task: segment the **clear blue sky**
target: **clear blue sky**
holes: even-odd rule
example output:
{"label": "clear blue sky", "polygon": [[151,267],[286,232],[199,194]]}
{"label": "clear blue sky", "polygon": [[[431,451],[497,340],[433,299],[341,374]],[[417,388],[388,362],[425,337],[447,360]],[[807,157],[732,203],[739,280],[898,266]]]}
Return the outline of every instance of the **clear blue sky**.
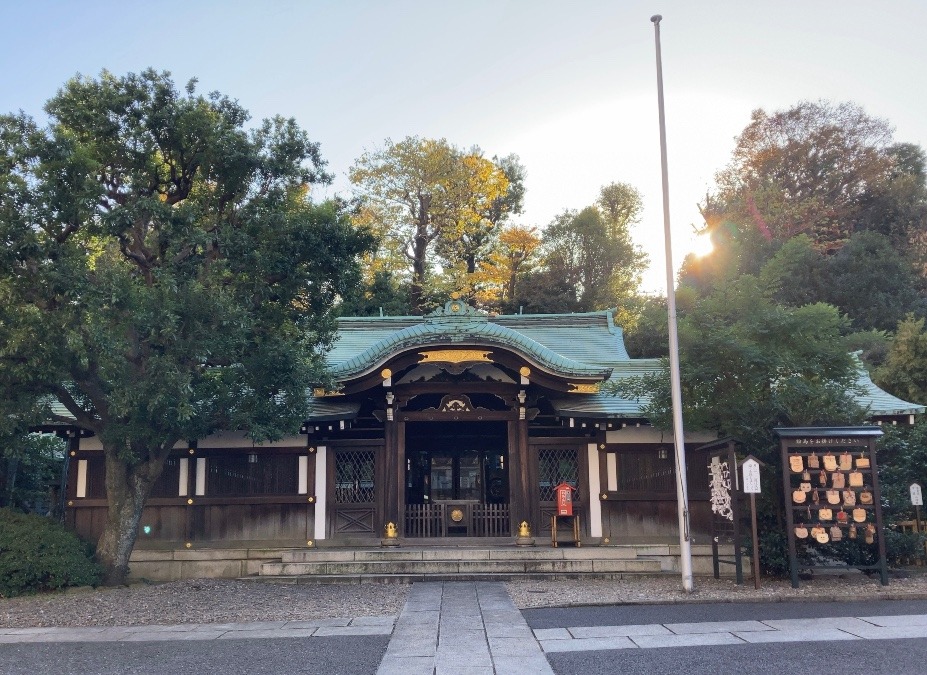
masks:
{"label": "clear blue sky", "polygon": [[195,75],[202,91],[218,90],[239,100],[257,119],[276,114],[293,116],[318,140],[337,182],[325,193],[348,192],[347,168],[365,150],[411,135],[445,138],[461,146],[480,145],[488,156],[518,153],[528,170],[526,211],[519,221],[543,227],[564,208],[581,208],[592,203],[600,186],[613,180],[632,183],[645,195],[645,216],[634,234],[654,264],[644,283],[649,290],[665,286],[653,27],[648,17],[661,12],[675,264],[690,245],[691,225],[699,220],[696,204],[709,188],[754,108],[782,109],[804,99],[852,100],[896,126],[896,140],[927,145],[927,2],[893,0],[700,2],[677,0],[649,3],[626,0],[545,0],[440,2],[433,0],[175,1],[1,1],[0,13],[0,112],[22,109],[41,118],[43,103],[74,73],[96,74],[105,68],[119,74],[151,67],[171,71],[180,86]]}

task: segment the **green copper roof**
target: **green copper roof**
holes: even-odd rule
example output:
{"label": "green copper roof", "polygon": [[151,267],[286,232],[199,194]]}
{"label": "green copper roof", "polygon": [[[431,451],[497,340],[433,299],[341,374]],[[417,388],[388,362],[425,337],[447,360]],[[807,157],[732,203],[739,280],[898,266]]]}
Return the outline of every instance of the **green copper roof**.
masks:
{"label": "green copper roof", "polygon": [[[524,317],[514,316],[492,317],[457,301],[449,301],[444,308],[424,317],[339,319],[339,338],[328,357],[331,372],[336,379],[344,381],[374,370],[399,352],[414,348],[427,347],[478,346],[506,348],[517,353],[539,368],[564,377],[581,377],[605,379],[611,373],[615,347],[621,344],[620,334],[609,333],[610,315],[604,312],[587,315],[566,315],[574,321],[559,315]],[[611,358],[603,359],[601,339],[587,342],[575,338],[588,332],[581,317],[590,317],[593,323],[604,329],[612,348]],[[621,352],[628,358],[621,345]]]}
{"label": "green copper roof", "polygon": [[[557,414],[562,417],[597,418],[641,418],[643,408],[649,403],[649,399],[626,399],[603,392],[595,394],[572,394],[550,401]],[[659,371],[662,367],[660,359],[629,359],[625,362],[617,363],[609,380],[613,382],[622,379],[639,376]]]}
{"label": "green copper roof", "polygon": [[856,399],[858,404],[867,409],[869,417],[891,416],[921,414],[925,412],[925,406],[905,401],[883,390],[874,383],[859,357],[859,352],[855,352],[853,356],[857,363],[857,387],[862,393],[857,395]]}
{"label": "green copper roof", "polygon": [[[338,340],[327,358],[336,379],[345,380],[371,371],[400,351],[418,347],[487,346],[510,349],[548,371],[564,376],[592,376],[615,380],[658,371],[662,367],[660,359],[631,359],[626,351],[621,328],[614,325],[611,313],[607,311],[571,314],[523,315],[487,315],[461,302],[450,301],[443,308],[428,316],[343,318],[339,320]],[[605,393],[592,394],[569,394],[550,400],[557,414],[566,417],[609,418],[641,418],[647,400],[624,399]],[[870,418],[924,413],[926,407],[904,401],[884,391],[874,384],[863,366],[859,363],[857,402],[868,410]]]}

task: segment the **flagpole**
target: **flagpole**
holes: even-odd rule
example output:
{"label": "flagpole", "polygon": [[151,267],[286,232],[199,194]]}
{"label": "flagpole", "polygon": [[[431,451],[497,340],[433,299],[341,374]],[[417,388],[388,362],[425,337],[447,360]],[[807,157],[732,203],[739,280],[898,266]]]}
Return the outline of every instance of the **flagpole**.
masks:
{"label": "flagpole", "polygon": [[693,581],[686,470],[679,362],[679,353],[675,293],[675,278],[672,261],[667,157],[660,31],[661,15],[655,15],[650,18],[654,25],[655,35],[662,178],[665,244],[670,367],[673,428],[675,453],[676,489],[680,547],[680,562],[683,590],[689,594],[693,589]]}

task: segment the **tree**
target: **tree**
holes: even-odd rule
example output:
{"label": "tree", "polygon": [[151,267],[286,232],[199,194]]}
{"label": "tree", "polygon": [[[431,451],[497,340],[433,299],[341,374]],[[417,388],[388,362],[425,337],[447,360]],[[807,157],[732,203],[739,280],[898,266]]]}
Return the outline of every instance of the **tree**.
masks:
{"label": "tree", "polygon": [[890,240],[893,249],[913,261],[920,276],[927,276],[927,197],[927,157],[920,146],[908,142],[891,145],[886,151],[891,162],[891,167],[885,181],[871,184],[862,195],[853,226],[856,231],[866,230],[882,234]]}
{"label": "tree", "polygon": [[630,226],[637,221],[641,210],[640,194],[631,186],[621,183],[612,183],[601,188],[599,202],[594,206],[589,206],[581,211],[566,210],[554,219],[544,232],[543,244],[545,274],[539,277],[539,281],[557,284],[564,282],[573,289],[572,308],[562,308],[557,311],[587,311],[614,307],[636,293],[647,258],[631,240]]}
{"label": "tree", "polygon": [[[772,427],[826,424],[862,419],[852,399],[857,369],[840,338],[847,324],[835,308],[820,303],[791,309],[774,304],[765,298],[756,278],[746,276],[706,298],[679,320],[680,368],[686,424],[692,428],[717,430],[721,435],[732,435],[767,453],[774,452]],[[646,385],[652,389],[652,419],[668,427],[670,418],[668,381],[661,375]]]}
{"label": "tree", "polygon": [[899,323],[884,366],[876,372],[876,382],[891,393],[903,399],[927,405],[927,331],[925,331],[925,319],[909,315]]}
{"label": "tree", "polygon": [[[773,430],[777,426],[841,425],[862,423],[863,412],[853,399],[857,367],[839,339],[847,324],[835,308],[820,303],[791,309],[774,304],[765,297],[756,279],[747,275],[704,298],[679,320],[680,372],[685,429],[714,430],[720,437],[733,436],[771,468],[766,475],[770,488],[778,484],[775,477],[779,467],[777,438]],[[665,368],[662,372],[625,380],[609,388],[619,396],[647,401],[645,414],[657,427],[669,430],[672,426],[669,377]],[[761,528],[780,532],[783,506],[777,490],[764,488],[760,504]],[[771,534],[760,551],[765,569],[782,572],[784,540]]]}
{"label": "tree", "polygon": [[644,297],[640,315],[632,328],[624,328],[625,344],[630,355],[634,358],[659,358],[668,356],[669,343],[667,302],[664,296]]}
{"label": "tree", "polygon": [[439,259],[445,268],[459,267],[464,274],[473,274],[497,228],[510,213],[520,210],[524,171],[514,156],[496,162],[485,159],[477,148],[465,153],[443,139],[437,140],[409,137],[397,143],[388,140],[384,149],[363,154],[350,170],[350,178],[383,234],[398,243],[410,266],[410,301],[414,311],[423,312],[430,270]]}
{"label": "tree", "polygon": [[820,297],[848,314],[856,330],[893,330],[908,311],[923,315],[923,302],[916,289],[916,279],[910,263],[893,249],[888,238],[875,232],[862,231],[853,235],[844,247],[828,260],[829,283]]}
{"label": "tree", "polygon": [[787,240],[764,266],[759,275],[759,281],[767,297],[779,304],[793,307],[797,307],[821,301],[827,294],[831,281],[827,262],[827,257],[814,248],[812,239],[808,235],[802,234]]}
{"label": "tree", "polygon": [[480,267],[477,282],[481,290],[478,304],[497,310],[509,306],[516,295],[518,280],[531,272],[536,262],[536,255],[541,243],[541,238],[534,227],[512,225],[505,227],[501,230],[493,248]]}
{"label": "tree", "polygon": [[610,236],[615,239],[628,238],[630,227],[638,222],[643,209],[643,202],[639,190],[626,183],[611,183],[600,188],[599,198],[596,203],[605,220]]}
{"label": "tree", "polygon": [[407,289],[388,271],[377,271],[370,282],[364,283],[348,291],[339,306],[339,312],[341,316],[375,316],[379,315],[396,316],[409,315],[411,311]]}
{"label": "tree", "polygon": [[126,575],[142,509],[171,449],[180,441],[199,439],[216,429],[247,428],[255,439],[275,438],[297,430],[306,410],[308,387],[329,384],[322,356],[334,335],[333,302],[358,282],[357,258],[373,243],[367,233],[354,229],[341,203],[311,203],[307,186],[329,180],[317,147],[293,121],[276,117],[246,131],[247,112],[220,94],[196,95],[194,81],[180,94],[167,74],[150,70],[120,78],[104,71],[98,79],[78,77],[68,82],[46,106],[50,124],[43,129],[23,114],[0,117],[0,321],[0,390],[4,398],[53,395],[71,416],[49,418],[90,429],[102,442],[106,473],[107,519],[96,549],[109,583],[120,583]]}
{"label": "tree", "polygon": [[873,185],[884,183],[890,174],[893,162],[888,150],[892,132],[887,122],[867,115],[860,106],[850,103],[837,104],[804,101],[787,110],[769,114],[760,109],[754,111],[750,123],[738,137],[731,164],[715,176],[719,192],[707,200],[703,210],[713,217],[733,221],[742,240],[782,241],[799,234],[807,234],[819,250],[829,252],[839,249],[850,237],[861,200]]}

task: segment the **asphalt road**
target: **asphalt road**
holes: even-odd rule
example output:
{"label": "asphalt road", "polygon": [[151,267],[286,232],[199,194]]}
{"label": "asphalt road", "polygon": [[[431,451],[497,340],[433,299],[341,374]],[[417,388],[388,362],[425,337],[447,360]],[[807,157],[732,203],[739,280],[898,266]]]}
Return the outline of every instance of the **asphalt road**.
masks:
{"label": "asphalt road", "polygon": [[[737,675],[799,673],[806,675],[838,675],[859,674],[924,675],[927,671],[927,639],[912,638],[896,640],[755,644],[647,649],[566,652],[546,654],[557,675],[607,675],[622,674]],[[523,613],[531,629],[568,627],[695,622],[927,614],[927,601],[881,601],[877,602],[825,602],[739,603],[582,607],[525,610]]]}
{"label": "asphalt road", "polygon": [[604,651],[597,651],[547,654],[548,659],[557,675],[635,675],[639,674],[718,675],[800,674],[805,675],[859,675],[863,674],[922,675],[927,671],[927,639],[906,639],[902,640],[793,643]]}
{"label": "asphalt road", "polygon": [[5,675],[240,675],[310,674],[315,675],[366,675],[375,673],[386,648],[389,636],[360,636],[354,637],[260,639],[140,642],[44,643],[0,644],[0,672]]}

